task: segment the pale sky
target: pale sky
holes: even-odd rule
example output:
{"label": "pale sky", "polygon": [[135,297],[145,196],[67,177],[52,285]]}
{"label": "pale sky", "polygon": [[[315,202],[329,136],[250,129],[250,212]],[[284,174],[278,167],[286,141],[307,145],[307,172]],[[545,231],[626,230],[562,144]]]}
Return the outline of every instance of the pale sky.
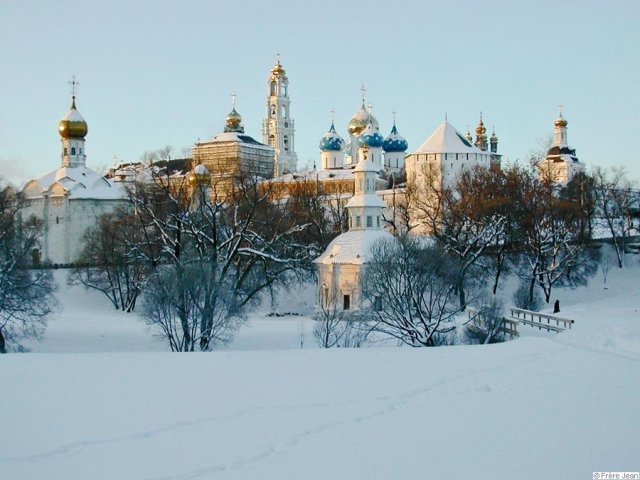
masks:
{"label": "pale sky", "polygon": [[392,129],[392,110],[397,112],[397,127],[415,151],[446,117],[462,133],[475,128],[481,110],[490,133],[494,124],[501,153],[510,160],[525,159],[551,131],[561,102],[568,125],[568,140],[586,166],[625,166],[633,178],[640,179],[640,161],[635,142],[640,124],[640,0],[513,1],[388,1],[348,2],[329,0],[315,2],[250,0],[206,1],[60,0],[54,1],[0,0],[0,58],[3,63],[0,97],[0,175],[16,182],[45,173],[60,166],[60,143],[56,125],[71,105],[68,81],[74,73],[80,83],[77,106],[89,125],[86,149],[90,168],[110,166],[114,160],[137,161],[143,152],[171,145],[179,150],[221,132],[231,105],[230,93],[237,92],[237,108],[243,117],[246,133],[261,141],[261,123],[266,111],[267,76],[278,51],[290,81],[291,113],[296,123],[296,147],[300,167],[319,159],[318,141],[330,126],[330,110],[335,109],[337,131],[346,138],[346,124],[360,106],[360,86],[363,82],[384,136]]}

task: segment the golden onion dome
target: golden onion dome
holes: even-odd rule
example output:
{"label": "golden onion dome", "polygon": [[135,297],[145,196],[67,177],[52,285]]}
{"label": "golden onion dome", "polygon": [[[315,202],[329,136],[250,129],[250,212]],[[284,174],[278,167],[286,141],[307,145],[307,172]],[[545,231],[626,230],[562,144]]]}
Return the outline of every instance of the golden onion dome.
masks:
{"label": "golden onion dome", "polygon": [[348,125],[348,131],[350,135],[358,135],[371,123],[375,129],[379,129],[379,125],[377,119],[367,110],[363,104],[360,110],[354,115],[352,117]]}
{"label": "golden onion dome", "polygon": [[202,164],[198,164],[187,176],[189,183],[194,186],[197,185],[206,185],[210,184],[211,177],[206,167]]}
{"label": "golden onion dome", "polygon": [[59,123],[59,127],[58,128],[60,136],[65,139],[72,138],[84,138],[88,132],[88,125],[84,119],[76,109],[75,100],[75,95],[72,99],[72,103],[71,108]]}
{"label": "golden onion dome", "polygon": [[280,63],[279,59],[276,64],[271,70],[271,74],[274,76],[279,76],[284,77],[286,76],[286,72]]}
{"label": "golden onion dome", "polygon": [[480,121],[476,129],[476,134],[479,135],[484,135],[486,132],[486,127],[485,127],[483,122],[481,118]]}
{"label": "golden onion dome", "polygon": [[567,120],[562,117],[562,115],[559,115],[561,116],[557,119],[556,119],[554,123],[556,127],[557,126],[566,127],[568,123]]}
{"label": "golden onion dome", "polygon": [[226,119],[226,124],[228,128],[232,128],[235,129],[239,127],[242,121],[242,118],[240,114],[236,111],[235,106],[227,116]]}

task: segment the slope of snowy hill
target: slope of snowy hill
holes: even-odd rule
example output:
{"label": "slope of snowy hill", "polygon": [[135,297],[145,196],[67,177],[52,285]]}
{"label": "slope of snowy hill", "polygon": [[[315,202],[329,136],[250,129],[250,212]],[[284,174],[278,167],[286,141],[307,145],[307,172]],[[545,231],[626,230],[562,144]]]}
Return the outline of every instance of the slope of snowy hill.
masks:
{"label": "slope of snowy hill", "polygon": [[[640,268],[610,271],[607,290],[599,274],[588,288],[555,291],[562,304],[562,315],[576,319],[574,329],[557,335],[533,336],[498,345],[431,348],[310,349],[310,333],[302,351],[298,341],[301,329],[299,320],[253,319],[250,328],[280,331],[261,344],[290,350],[244,351],[231,349],[207,354],[177,354],[150,351],[165,348],[149,338],[142,324],[105,330],[92,341],[99,353],[70,353],[74,342],[82,344],[83,332],[67,344],[50,337],[40,344],[41,351],[67,351],[63,353],[10,354],[0,358],[0,416],[4,435],[0,436],[0,471],[5,479],[210,479],[357,478],[380,479],[458,478],[489,479],[593,478],[592,471],[639,471],[640,393]],[[58,319],[72,336],[74,319]],[[254,326],[259,321],[290,323]],[[123,348],[104,349],[112,340]]]}

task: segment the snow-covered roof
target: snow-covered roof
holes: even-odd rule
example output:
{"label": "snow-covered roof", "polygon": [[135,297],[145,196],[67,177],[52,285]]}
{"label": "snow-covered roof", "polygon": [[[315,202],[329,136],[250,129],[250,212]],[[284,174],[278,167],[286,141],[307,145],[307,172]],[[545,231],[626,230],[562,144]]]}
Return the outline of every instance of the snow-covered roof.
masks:
{"label": "snow-covered roof", "polygon": [[360,194],[352,196],[349,200],[346,205],[347,208],[354,207],[377,207],[384,208],[385,204],[381,197],[376,193],[371,194]]}
{"label": "snow-covered roof", "polygon": [[447,121],[445,120],[431,135],[414,153],[420,154],[427,153],[486,153],[479,149],[469,141]]}
{"label": "snow-covered roof", "polygon": [[320,264],[361,264],[365,263],[369,260],[371,252],[371,248],[376,241],[383,239],[393,240],[395,238],[391,234],[381,229],[373,230],[361,230],[349,231],[340,235],[333,240],[326,249],[314,262]]}
{"label": "snow-covered roof", "polygon": [[202,143],[223,143],[227,142],[252,144],[252,146],[259,147],[267,149],[271,149],[271,147],[260,142],[254,139],[250,136],[240,132],[232,132],[225,132],[215,135],[212,139],[208,141]]}
{"label": "snow-covered roof", "polygon": [[295,181],[317,181],[346,180],[350,179],[353,180],[353,169],[332,169],[330,170],[309,170],[285,174],[271,180],[271,181],[281,183],[289,183]]}
{"label": "snow-covered roof", "polygon": [[67,113],[62,119],[62,121],[82,122],[86,121],[85,120],[75,107],[70,109]]}
{"label": "snow-covered roof", "polygon": [[38,178],[30,181],[25,184],[23,191],[31,198],[40,196],[45,192],[52,192],[55,188],[58,185],[68,192],[70,198],[77,199],[92,199],[115,200],[124,198],[125,192],[121,186],[113,183],[85,166],[79,166],[75,167],[61,167]]}
{"label": "snow-covered roof", "polygon": [[206,167],[202,164],[199,164],[194,167],[193,172],[198,175],[206,175],[209,173]]}

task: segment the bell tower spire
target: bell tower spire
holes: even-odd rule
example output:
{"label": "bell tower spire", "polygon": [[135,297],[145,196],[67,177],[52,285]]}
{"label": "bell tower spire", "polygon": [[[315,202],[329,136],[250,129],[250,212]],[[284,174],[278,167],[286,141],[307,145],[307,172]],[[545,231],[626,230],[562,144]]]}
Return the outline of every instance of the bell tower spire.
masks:
{"label": "bell tower spire", "polygon": [[263,141],[275,149],[275,156],[274,175],[279,176],[286,172],[296,171],[297,165],[297,157],[294,138],[295,132],[294,121],[290,115],[289,81],[285,70],[280,61],[280,54],[278,53],[276,59],[276,63],[270,71],[267,81],[268,85],[267,106],[266,116],[263,122]]}

